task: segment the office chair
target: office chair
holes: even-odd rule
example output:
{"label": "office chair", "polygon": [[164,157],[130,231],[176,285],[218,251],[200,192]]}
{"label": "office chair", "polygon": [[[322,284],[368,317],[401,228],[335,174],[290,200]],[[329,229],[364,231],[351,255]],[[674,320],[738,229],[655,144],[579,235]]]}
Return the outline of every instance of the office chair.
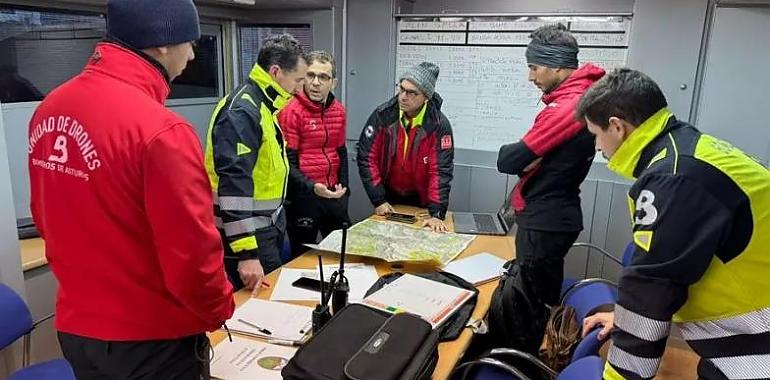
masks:
{"label": "office chair", "polygon": [[[513,362],[525,362],[536,368],[549,379],[563,380],[568,379],[600,379],[603,368],[602,362],[596,364],[596,359],[584,360],[588,358],[597,357],[600,349],[609,337],[601,340],[597,337],[602,328],[597,326],[577,343],[570,359],[570,363],[561,374],[556,372],[534,355],[511,348],[496,348],[488,351],[484,354],[479,359],[462,364],[458,368],[467,367],[462,377],[475,380],[510,379],[528,380],[527,375],[517,367],[501,359],[508,358]],[[562,297],[561,304],[570,306],[575,309],[577,322],[581,327],[583,319],[607,305],[614,305],[617,299],[617,287],[602,281],[585,282],[585,280],[575,286]],[[469,371],[471,367],[479,367],[477,372]]]}
{"label": "office chair", "polygon": [[[451,379],[462,380],[538,380],[530,377],[514,366],[492,357],[485,357],[475,361],[464,363],[455,369],[450,377]],[[557,373],[549,369],[542,369],[549,379],[560,380],[601,380],[604,366],[604,362],[599,356],[588,356],[575,361],[569,364],[561,373]],[[460,374],[462,377],[451,377]],[[470,371],[477,368],[477,371]]]}
{"label": "office chair", "polygon": [[58,359],[30,365],[31,347],[31,333],[39,324],[52,318],[53,314],[49,315],[38,321],[33,321],[30,311],[22,299],[9,287],[0,283],[0,350],[4,349],[19,339],[23,337],[23,344],[22,369],[10,375],[9,380],[76,380],[72,368],[66,360]]}

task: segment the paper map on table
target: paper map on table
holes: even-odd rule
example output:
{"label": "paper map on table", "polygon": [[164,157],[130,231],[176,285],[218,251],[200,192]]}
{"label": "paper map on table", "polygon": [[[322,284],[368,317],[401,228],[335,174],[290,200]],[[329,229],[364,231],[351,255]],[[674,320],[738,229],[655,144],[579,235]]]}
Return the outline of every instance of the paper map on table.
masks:
{"label": "paper map on table", "polygon": [[[476,236],[450,233],[438,233],[420,228],[411,227],[405,224],[367,219],[351,227],[348,231],[347,254],[378,258],[390,262],[424,262],[439,266],[443,266],[449,263],[467,247]],[[334,252],[340,252],[342,231],[338,230],[333,232],[318,245],[318,249]]]}

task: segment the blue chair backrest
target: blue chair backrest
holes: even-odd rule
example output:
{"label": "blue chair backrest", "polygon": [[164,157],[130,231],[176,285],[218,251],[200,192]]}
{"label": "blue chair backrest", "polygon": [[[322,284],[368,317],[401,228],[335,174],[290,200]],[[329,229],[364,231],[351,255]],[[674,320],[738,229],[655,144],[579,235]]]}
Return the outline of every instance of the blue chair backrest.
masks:
{"label": "blue chair backrest", "polygon": [[603,374],[604,362],[599,356],[589,356],[576,361],[572,363],[568,366],[558,375],[557,380],[601,380]]}
{"label": "blue chair backrest", "polygon": [[583,358],[594,355],[598,355],[600,349],[605,342],[598,339],[599,332],[601,331],[601,327],[594,329],[584,337],[582,339],[576,346],[572,356],[570,362],[574,362]]}
{"label": "blue chair backrest", "polygon": [[598,307],[604,305],[616,303],[618,294],[616,288],[605,283],[595,282],[578,288],[571,292],[564,301],[564,304],[571,306],[575,309],[578,322],[581,326],[584,318]]}
{"label": "blue chair backrest", "polygon": [[635,250],[635,244],[632,240],[632,242],[629,242],[624,251],[623,257],[622,260],[622,265],[624,268],[629,266],[631,263]]}
{"label": "blue chair backrest", "polygon": [[32,330],[33,326],[32,316],[27,306],[21,297],[12,289],[6,285],[0,283],[0,350],[4,349],[18,339]]}

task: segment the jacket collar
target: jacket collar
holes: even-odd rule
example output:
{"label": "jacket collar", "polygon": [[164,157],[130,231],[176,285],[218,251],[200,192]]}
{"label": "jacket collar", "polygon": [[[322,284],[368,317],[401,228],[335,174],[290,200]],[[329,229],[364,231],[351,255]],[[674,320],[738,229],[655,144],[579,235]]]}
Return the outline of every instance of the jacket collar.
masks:
{"label": "jacket collar", "polygon": [[115,42],[108,41],[98,43],[85,68],[86,71],[96,71],[110,76],[125,82],[138,88],[159,103],[163,104],[170,93],[170,86],[165,73],[165,69],[161,70],[151,57]]}
{"label": "jacket collar", "polygon": [[263,69],[257,64],[255,64],[250,72],[249,77],[262,91],[269,102],[269,105],[277,111],[283,109],[291,99],[292,95],[285,90]]}
{"label": "jacket collar", "polygon": [[323,110],[328,109],[332,105],[335,100],[334,94],[330,92],[325,103],[322,104],[318,102],[311,100],[303,90],[298,94],[295,97],[300,104],[306,109],[312,112],[319,113]]}
{"label": "jacket collar", "polygon": [[669,120],[674,116],[665,106],[650,117],[634,130],[631,134],[621,145],[608,162],[608,168],[614,172],[624,177],[631,179],[636,179],[635,170],[639,163],[642,153],[647,146],[666,129]]}
{"label": "jacket collar", "polygon": [[[421,124],[426,133],[430,133],[438,127],[441,122],[441,107],[443,103],[443,99],[436,91],[433,96],[427,104],[423,107],[424,117]],[[388,125],[399,124],[402,114],[398,103],[398,96],[396,95],[388,101],[380,105],[375,111],[383,122]]]}
{"label": "jacket collar", "polygon": [[[428,107],[428,103],[423,105],[420,111],[415,117],[411,119],[412,122],[410,127],[418,127],[423,125],[426,112]],[[399,119],[402,125],[406,126],[405,120],[408,121],[408,117],[403,110],[399,110]]]}
{"label": "jacket collar", "polygon": [[555,88],[552,92],[543,95],[542,99],[544,104],[549,104],[555,101],[562,96],[577,95],[581,95],[594,83],[603,77],[605,73],[605,70],[592,64],[588,63],[575,70],[571,75]]}

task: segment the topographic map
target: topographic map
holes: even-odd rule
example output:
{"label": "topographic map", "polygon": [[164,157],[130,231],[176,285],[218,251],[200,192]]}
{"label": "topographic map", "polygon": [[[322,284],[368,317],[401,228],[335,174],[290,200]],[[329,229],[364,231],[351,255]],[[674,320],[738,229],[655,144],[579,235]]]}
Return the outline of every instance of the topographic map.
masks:
{"label": "topographic map", "polygon": [[[424,262],[439,266],[443,266],[447,264],[463,251],[473,240],[476,236],[450,233],[437,233],[420,228],[413,227],[400,223],[367,219],[355,225],[348,230],[347,254],[378,258],[390,262]],[[322,250],[340,252],[342,233],[340,229],[329,234],[317,247]]]}

